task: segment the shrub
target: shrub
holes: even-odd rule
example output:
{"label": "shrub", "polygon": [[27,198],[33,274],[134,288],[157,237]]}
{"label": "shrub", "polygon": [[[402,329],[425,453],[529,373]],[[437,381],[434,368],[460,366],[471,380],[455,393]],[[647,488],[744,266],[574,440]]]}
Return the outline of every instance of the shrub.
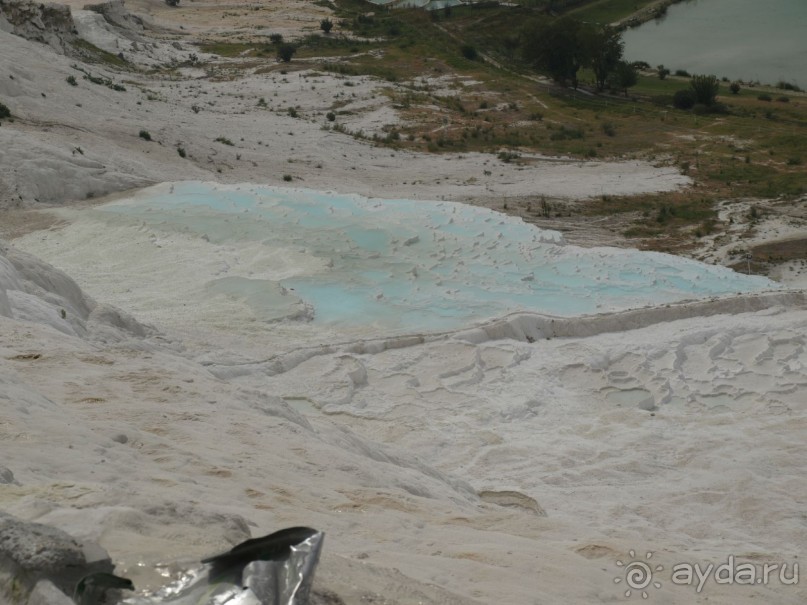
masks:
{"label": "shrub", "polygon": [[585,136],[584,132],[580,129],[567,127],[565,125],[561,125],[560,129],[554,132],[550,136],[550,140],[554,141],[558,141],[579,139],[583,139]]}
{"label": "shrub", "polygon": [[785,96],[779,96],[777,99],[778,102],[788,103],[790,101],[789,97]]}
{"label": "shrub", "polygon": [[180,147],[177,148],[178,155],[182,158],[186,158],[186,152],[184,148]]}
{"label": "shrub", "polygon": [[328,18],[327,18],[320,21],[320,29],[326,34],[330,33],[333,27],[333,22]]}
{"label": "shrub", "polygon": [[614,127],[613,123],[609,122],[603,122],[601,126],[603,131],[606,135],[610,137],[614,137],[616,133],[615,127]]}
{"label": "shrub", "polygon": [[336,115],[333,111],[329,111],[326,115],[326,119],[331,122],[335,121],[336,117]]}
{"label": "shrub", "polygon": [[681,77],[687,77],[687,78],[691,77],[689,73],[685,70],[681,69],[679,69],[675,71],[675,75]]}
{"label": "shrub", "polygon": [[287,111],[289,116],[293,118],[294,118],[298,117],[298,113],[297,111],[294,107],[290,106]]}
{"label": "shrub", "polygon": [[758,95],[757,99],[763,101],[769,102],[772,101],[772,97],[768,94],[763,93],[763,94]]}
{"label": "shrub", "polygon": [[11,113],[8,107],[2,103],[0,103],[0,119],[10,117]]}
{"label": "shrub", "polygon": [[796,92],[801,92],[800,87],[796,85],[789,82],[783,81],[779,81],[776,85],[777,88],[784,90],[788,90]]}
{"label": "shrub", "polygon": [[520,158],[519,154],[512,152],[507,151],[503,151],[498,154],[498,159],[503,162],[508,163],[515,159]]}
{"label": "shrub", "polygon": [[710,218],[703,221],[698,229],[697,228],[696,234],[698,237],[702,237],[706,235],[712,235],[716,230],[716,219]]}
{"label": "shrub", "polygon": [[730,84],[730,90],[732,94],[737,95],[741,89],[740,83],[735,81]]}
{"label": "shrub", "polygon": [[286,63],[290,62],[297,49],[295,45],[287,43],[283,43],[278,46],[277,55],[278,60]]}
{"label": "shrub", "polygon": [[140,130],[139,135],[139,137],[147,141],[151,141],[152,140],[151,136],[149,132],[145,130]]}
{"label": "shrub", "polygon": [[229,146],[233,146],[234,145],[231,140],[225,137],[221,136],[215,139],[215,141]]}
{"label": "shrub", "polygon": [[478,58],[478,53],[476,49],[473,45],[467,44],[463,44],[461,47],[461,52],[464,57],[469,60],[473,61]]}
{"label": "shrub", "polygon": [[695,105],[696,99],[694,92],[690,89],[682,89],[675,92],[673,96],[673,104],[676,108],[684,110],[690,109]]}
{"label": "shrub", "polygon": [[708,106],[715,104],[716,97],[719,91],[719,81],[716,76],[710,75],[696,75],[691,78],[690,86],[695,96],[696,102]]}
{"label": "shrub", "polygon": [[69,85],[73,86],[77,86],[77,82],[75,76],[71,75],[66,78],[66,81]]}
{"label": "shrub", "polygon": [[276,33],[272,33],[274,34],[270,34],[269,39],[272,44],[277,45],[281,44],[283,42],[283,38],[282,34]]}
{"label": "shrub", "polygon": [[285,182],[289,182],[293,179],[292,175],[286,174],[284,174],[283,177],[282,177]]}
{"label": "shrub", "polygon": [[662,205],[659,209],[656,217],[656,221],[661,224],[665,223],[671,218],[675,216],[675,210],[673,207],[666,205]]}

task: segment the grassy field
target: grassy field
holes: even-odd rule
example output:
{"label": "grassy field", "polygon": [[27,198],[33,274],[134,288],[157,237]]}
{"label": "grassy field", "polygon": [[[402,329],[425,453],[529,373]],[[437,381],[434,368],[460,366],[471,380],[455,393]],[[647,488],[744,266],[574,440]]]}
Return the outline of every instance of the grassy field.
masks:
{"label": "grassy field", "polygon": [[[674,250],[701,234],[721,228],[715,221],[715,201],[728,198],[794,196],[807,192],[807,95],[745,86],[734,96],[724,81],[718,99],[725,107],[723,114],[676,110],[672,105],[672,94],[689,86],[688,78],[669,76],[662,81],[653,71],[643,73],[627,97],[619,93],[597,95],[560,88],[545,81],[520,61],[515,48],[520,26],[531,19],[548,19],[541,9],[496,6],[456,7],[449,14],[412,10],[386,11],[359,0],[337,0],[334,32],[328,36],[312,35],[300,42],[296,57],[309,59],[306,63],[275,64],[273,47],[265,39],[213,44],[202,49],[227,57],[241,57],[253,67],[256,60],[266,61],[266,70],[314,68],[343,76],[370,75],[390,84],[385,90],[407,126],[389,128],[385,136],[375,136],[377,144],[437,153],[475,151],[493,154],[502,161],[522,163],[521,154],[535,152],[589,159],[642,159],[664,165],[673,165],[693,178],[695,186],[684,192],[638,198],[595,200],[581,212],[632,216],[626,235],[641,238],[640,246]],[[580,9],[580,14],[603,14],[609,19],[647,3],[640,0],[600,0]],[[312,65],[310,58],[337,56],[343,60]],[[455,80],[451,95],[434,78]],[[580,72],[584,90],[592,74]],[[469,46],[479,55],[474,60],[467,58]],[[341,107],[336,100],[332,109],[338,114]],[[346,132],[337,119],[334,126]]]}

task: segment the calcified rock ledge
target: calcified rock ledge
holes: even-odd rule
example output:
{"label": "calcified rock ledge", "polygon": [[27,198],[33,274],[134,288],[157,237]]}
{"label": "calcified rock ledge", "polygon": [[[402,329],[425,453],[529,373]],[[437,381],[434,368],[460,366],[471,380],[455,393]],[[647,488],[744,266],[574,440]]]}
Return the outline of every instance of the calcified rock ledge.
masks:
{"label": "calcified rock ledge", "polygon": [[[507,602],[523,602],[537,592],[567,602],[588,602],[612,595],[615,560],[632,548],[648,546],[665,565],[684,558],[719,560],[727,550],[755,561],[791,557],[805,536],[791,520],[807,495],[798,490],[804,440],[799,435],[807,367],[807,315],[804,292],[776,292],[575,318],[557,318],[521,313],[453,332],[373,339],[281,352],[271,360],[248,359],[242,350],[191,348],[111,312],[98,317],[99,327],[79,330],[93,315],[77,313],[76,326],[64,327],[61,310],[94,305],[68,277],[41,262],[4,247],[2,291],[9,302],[0,318],[0,379],[9,404],[4,409],[1,438],[12,445],[3,459],[12,481],[0,487],[1,506],[13,514],[64,529],[79,539],[96,541],[109,551],[118,571],[145,588],[161,585],[160,562],[187,561],[281,526],[306,523],[328,532],[328,546],[317,576],[317,593],[355,603],[374,598],[396,603],[484,603],[505,594]],[[795,602],[803,595],[789,586],[774,587],[777,602]],[[672,602],[690,603],[690,587],[668,587]],[[545,568],[551,560],[558,578],[548,581],[527,572]],[[736,594],[714,584],[711,594],[736,600]],[[765,510],[764,519],[750,526],[745,520]],[[762,589],[753,587],[746,594],[757,599]]]}

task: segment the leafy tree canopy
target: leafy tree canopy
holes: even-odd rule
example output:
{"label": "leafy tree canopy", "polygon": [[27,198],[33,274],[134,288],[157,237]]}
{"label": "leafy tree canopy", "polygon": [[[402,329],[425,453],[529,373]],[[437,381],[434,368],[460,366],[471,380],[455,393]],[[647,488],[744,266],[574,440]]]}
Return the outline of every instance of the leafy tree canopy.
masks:
{"label": "leafy tree canopy", "polygon": [[556,81],[565,85],[570,83],[575,89],[578,83],[577,74],[582,67],[589,67],[594,71],[597,90],[604,90],[610,75],[617,70],[623,55],[624,44],[618,31],[611,27],[579,22],[567,17],[551,21],[541,20],[528,23],[521,32],[521,49],[522,57],[537,69],[546,72]]}

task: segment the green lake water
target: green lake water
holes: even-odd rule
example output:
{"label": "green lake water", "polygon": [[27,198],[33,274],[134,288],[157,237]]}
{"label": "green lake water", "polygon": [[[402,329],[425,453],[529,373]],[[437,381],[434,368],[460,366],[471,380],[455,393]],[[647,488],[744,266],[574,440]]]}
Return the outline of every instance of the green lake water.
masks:
{"label": "green lake water", "polygon": [[663,64],[672,70],[684,69],[692,73],[712,74],[722,77],[773,84],[783,80],[807,89],[807,0],[689,0],[670,7],[665,18],[647,23],[624,32],[626,58],[631,61],[644,60],[654,66]]}

